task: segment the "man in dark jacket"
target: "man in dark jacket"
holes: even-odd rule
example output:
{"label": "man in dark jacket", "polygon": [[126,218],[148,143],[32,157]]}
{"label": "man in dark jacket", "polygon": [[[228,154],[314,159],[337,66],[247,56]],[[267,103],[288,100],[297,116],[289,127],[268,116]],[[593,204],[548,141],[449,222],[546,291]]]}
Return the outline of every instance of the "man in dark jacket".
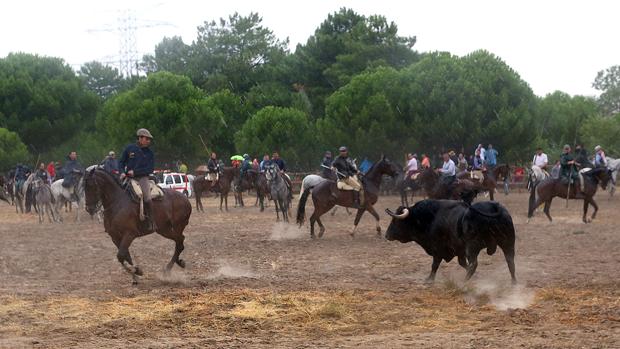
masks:
{"label": "man in dark jacket", "polygon": [[110,151],[108,155],[103,162],[103,166],[105,171],[116,176],[120,174],[120,171],[119,162],[116,158],[115,152],[114,151]]}
{"label": "man in dark jacket", "polygon": [[292,184],[291,180],[289,176],[286,172],[287,171],[286,166],[286,164],[284,160],[280,158],[278,151],[274,151],[272,155],[271,164],[276,164],[278,167],[281,174],[282,174],[285,181],[288,187],[289,191],[289,199],[292,199]]}
{"label": "man in dark jacket", "polygon": [[206,178],[208,181],[215,182],[219,179],[219,164],[216,153],[212,152],[208,162],[207,164],[207,168],[208,172]]}
{"label": "man in dark jacket", "polygon": [[333,172],[331,168],[334,160],[333,160],[331,151],[326,151],[321,165],[322,169],[322,177],[325,178],[329,178],[327,179],[333,178]]}
{"label": "man in dark jacket", "polygon": [[122,180],[125,176],[137,181],[143,194],[143,199],[145,214],[144,228],[148,233],[157,230],[153,214],[152,201],[150,189],[150,180],[149,176],[154,172],[154,155],[149,147],[153,138],[150,132],[146,129],[142,128],[137,131],[138,143],[130,144],[124,150],[119,163],[121,172],[121,178]]}
{"label": "man in dark jacket", "polygon": [[338,179],[338,189],[347,190],[353,190],[358,193],[355,200],[358,207],[364,204],[364,194],[363,187],[357,176],[358,172],[359,172],[357,168],[349,157],[347,147],[343,146],[339,148],[339,156],[334,161],[332,166],[337,170]]}
{"label": "man in dark jacket", "polygon": [[68,156],[65,164],[63,168],[64,179],[62,185],[63,187],[73,189],[76,183],[76,177],[81,175],[83,172],[83,168],[77,159],[77,151],[71,151]]}
{"label": "man in dark jacket", "polygon": [[[578,173],[577,162],[573,156],[571,152],[571,148],[568,144],[563,147],[563,152],[560,158],[561,173],[560,175],[562,182],[571,185],[577,181],[579,177]],[[581,191],[579,185],[575,185],[575,196],[578,198],[582,197]]]}

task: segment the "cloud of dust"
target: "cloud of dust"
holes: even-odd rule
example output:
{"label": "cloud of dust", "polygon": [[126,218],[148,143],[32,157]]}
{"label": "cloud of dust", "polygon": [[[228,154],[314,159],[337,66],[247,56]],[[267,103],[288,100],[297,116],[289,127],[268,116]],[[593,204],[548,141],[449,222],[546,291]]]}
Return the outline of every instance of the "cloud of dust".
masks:
{"label": "cloud of dust", "polygon": [[156,278],[160,281],[167,284],[187,284],[189,281],[189,276],[183,271],[174,268],[168,272],[160,272],[156,274]]}
{"label": "cloud of dust", "polygon": [[303,238],[305,234],[305,230],[300,228],[296,225],[286,223],[282,222],[277,222],[272,226],[270,237],[269,235],[269,240],[274,240],[276,241],[294,239],[299,239]]}
{"label": "cloud of dust", "polygon": [[508,271],[505,264],[493,270],[487,270],[481,271],[480,268],[469,282],[464,282],[464,270],[459,268],[460,273],[448,276],[446,287],[456,289],[457,293],[462,294],[466,302],[470,304],[489,304],[494,306],[497,310],[504,311],[510,309],[524,309],[528,307],[533,303],[535,296],[535,291],[531,289],[526,288],[522,278],[525,270],[530,268],[520,268],[517,264],[517,279],[520,280],[516,285],[512,285],[510,281],[507,277]]}
{"label": "cloud of dust", "polygon": [[219,265],[217,270],[207,276],[208,279],[229,278],[258,278],[258,274],[253,271],[248,265],[243,265],[238,263],[225,260],[218,260],[217,263]]}

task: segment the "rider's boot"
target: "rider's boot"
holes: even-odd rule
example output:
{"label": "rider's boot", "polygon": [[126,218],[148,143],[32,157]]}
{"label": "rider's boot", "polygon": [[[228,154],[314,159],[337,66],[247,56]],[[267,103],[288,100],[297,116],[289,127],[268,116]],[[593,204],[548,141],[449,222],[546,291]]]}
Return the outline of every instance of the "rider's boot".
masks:
{"label": "rider's boot", "polygon": [[157,230],[157,227],[154,218],[152,203],[153,202],[144,202],[145,219],[143,223],[144,225],[145,232],[150,233],[151,233]]}
{"label": "rider's boot", "polygon": [[582,199],[585,197],[581,189],[581,186],[579,182],[577,181],[575,181],[574,185],[575,199]]}

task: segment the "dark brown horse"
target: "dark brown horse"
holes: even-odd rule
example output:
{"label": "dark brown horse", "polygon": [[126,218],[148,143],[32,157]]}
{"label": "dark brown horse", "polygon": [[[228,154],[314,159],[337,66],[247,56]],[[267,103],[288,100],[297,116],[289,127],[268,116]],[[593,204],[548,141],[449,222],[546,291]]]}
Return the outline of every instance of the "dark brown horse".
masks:
{"label": "dark brown horse", "polygon": [[224,201],[226,211],[228,211],[227,201],[228,195],[234,183],[234,181],[240,174],[239,168],[233,167],[223,167],[219,176],[218,184],[220,189],[220,212],[222,209],[222,204]]}
{"label": "dark brown horse", "polygon": [[259,173],[256,182],[255,187],[257,199],[257,203],[254,205],[259,204],[260,206],[260,211],[263,212],[265,207],[265,198],[270,199],[270,187],[267,179],[265,173]]}
{"label": "dark brown horse", "polygon": [[470,180],[466,179],[458,179],[449,186],[441,181],[441,175],[430,167],[422,170],[418,176],[417,181],[424,190],[430,199],[443,199],[462,200],[467,203],[471,203],[478,193],[480,189],[480,185],[477,185]]}
{"label": "dark brown horse", "polygon": [[205,212],[202,204],[202,196],[206,193],[217,187],[217,182],[209,181],[207,180],[205,175],[196,176],[193,182],[193,190],[195,198],[196,204],[196,210],[200,212]]}
{"label": "dark brown horse", "polygon": [[[575,185],[580,185],[578,180],[569,189],[566,183],[563,183],[562,179],[550,178],[544,180],[536,186],[536,191],[537,197],[534,205],[530,202],[528,210],[528,221],[533,216],[534,210],[544,203],[544,212],[550,221],[552,221],[550,214],[550,206],[554,197],[566,198],[568,193],[568,199],[584,199],[583,214],[582,219],[584,223],[588,223],[595,218],[598,210],[598,206],[593,198],[597,190],[599,183],[604,191],[611,177],[611,171],[606,168],[596,168],[587,172],[583,173],[584,181],[584,186],[581,197],[575,197]],[[595,208],[590,220],[586,218],[589,205],[591,205]]]}
{"label": "dark brown horse", "polygon": [[315,222],[319,224],[320,230],[318,236],[322,238],[325,228],[320,219],[320,217],[336,205],[358,209],[354,222],[354,226],[351,236],[354,236],[356,230],[359,222],[364,212],[367,211],[371,213],[376,220],[376,226],[377,234],[381,234],[381,229],[379,223],[379,216],[373,206],[378,200],[378,194],[380,190],[381,179],[384,174],[394,177],[401,171],[400,167],[390,161],[383,156],[382,159],[373,165],[369,170],[366,175],[361,178],[364,190],[365,199],[359,208],[355,201],[356,193],[352,191],[338,190],[336,182],[330,180],[322,182],[318,184],[310,190],[305,190],[300,198],[297,215],[297,223],[301,226],[305,220],[305,206],[308,197],[311,193],[314,206],[314,211],[310,218],[310,225],[311,237],[315,238],[314,229]]}
{"label": "dark brown horse", "polygon": [[238,202],[239,206],[244,207],[243,196],[244,191],[256,190],[257,182],[259,175],[260,174],[256,171],[252,169],[247,171],[241,180],[237,179],[238,183],[235,183],[234,192],[236,198],[236,202]]}
{"label": "dark brown horse", "polygon": [[483,171],[483,181],[479,182],[475,179],[470,179],[470,172],[462,172],[457,174],[457,179],[466,179],[472,181],[478,188],[478,192],[488,192],[489,194],[490,200],[494,200],[494,193],[496,189],[498,180],[502,180],[504,182],[505,186],[504,190],[506,194],[508,193],[506,187],[509,179],[510,171],[510,167],[506,164],[500,164],[495,167],[491,170]]}
{"label": "dark brown horse", "polygon": [[[135,285],[139,281],[137,277],[142,275],[141,269],[134,265],[129,251],[129,247],[135,238],[150,234],[142,231],[139,216],[139,206],[119,184],[114,176],[101,169],[93,169],[85,174],[85,193],[86,209],[91,215],[95,214],[100,200],[104,208],[104,225],[105,229],[118,249],[117,258],[125,270],[131,274]],[[185,195],[173,190],[163,189],[164,195],[162,199],[153,201],[154,220],[157,226],[157,233],[175,242],[175,251],[173,257],[166,266],[166,271],[170,270],[176,262],[181,268],[185,268],[185,262],[179,257],[184,248],[184,237],[183,232],[189,221],[192,209],[191,205]]]}

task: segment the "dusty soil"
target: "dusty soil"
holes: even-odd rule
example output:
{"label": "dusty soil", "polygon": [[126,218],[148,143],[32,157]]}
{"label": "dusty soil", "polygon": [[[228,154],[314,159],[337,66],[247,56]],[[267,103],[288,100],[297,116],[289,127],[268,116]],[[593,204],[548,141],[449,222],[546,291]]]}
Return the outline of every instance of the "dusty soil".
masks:
{"label": "dusty soil", "polygon": [[[273,205],[261,214],[255,206],[219,212],[212,197],[207,199],[206,214],[194,213],[186,231],[185,270],[176,267],[169,276],[161,271],[173,252],[173,243],[157,235],[140,238],[131,247],[132,255],[145,272],[138,286],[131,286],[131,280],[116,260],[116,249],[100,224],[93,222],[38,225],[35,215],[18,215],[7,204],[0,205],[0,347],[159,348],[201,347],[242,348],[252,347],[341,348],[352,347],[497,348],[620,348],[620,236],[617,228],[620,198],[599,194],[600,214],[592,224],[580,223],[581,201],[572,201],[567,209],[561,199],[552,205],[553,224],[539,213],[528,225],[525,219],[527,197],[524,193],[497,196],[513,215],[517,231],[517,287],[512,287],[501,251],[490,257],[483,253],[475,279],[464,284],[465,271],[454,262],[442,265],[435,285],[424,285],[432,261],[418,245],[386,241],[375,234],[373,217],[365,215],[355,238],[349,236],[353,218],[341,210],[334,217],[326,215],[327,232],[322,240],[310,240],[308,228],[276,222]],[[378,204],[384,230],[389,222],[383,208],[399,206],[397,197],[382,197]]]}

